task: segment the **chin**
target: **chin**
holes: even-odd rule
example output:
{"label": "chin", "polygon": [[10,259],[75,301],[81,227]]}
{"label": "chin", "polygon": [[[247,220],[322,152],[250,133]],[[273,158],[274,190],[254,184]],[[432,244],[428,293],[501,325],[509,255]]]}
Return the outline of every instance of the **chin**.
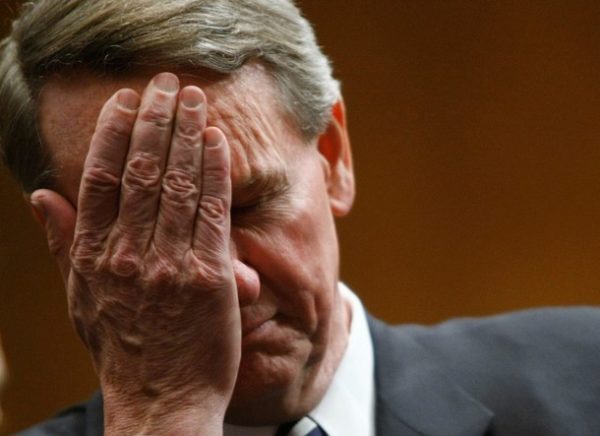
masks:
{"label": "chin", "polygon": [[276,424],[298,418],[309,412],[314,406],[306,394],[307,383],[310,383],[311,375],[313,371],[310,367],[306,367],[308,356],[294,355],[276,356],[252,352],[245,355],[243,354],[233,395],[226,416],[226,422],[239,425],[265,425]]}

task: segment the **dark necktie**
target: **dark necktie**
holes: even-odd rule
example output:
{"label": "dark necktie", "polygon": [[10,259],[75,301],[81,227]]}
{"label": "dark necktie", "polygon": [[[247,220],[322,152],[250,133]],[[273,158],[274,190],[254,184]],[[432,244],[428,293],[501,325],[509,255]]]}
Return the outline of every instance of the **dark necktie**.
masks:
{"label": "dark necktie", "polygon": [[327,433],[322,429],[318,425],[315,421],[308,417],[304,417],[298,421],[290,424],[285,424],[280,427],[277,433],[277,436],[327,436]]}

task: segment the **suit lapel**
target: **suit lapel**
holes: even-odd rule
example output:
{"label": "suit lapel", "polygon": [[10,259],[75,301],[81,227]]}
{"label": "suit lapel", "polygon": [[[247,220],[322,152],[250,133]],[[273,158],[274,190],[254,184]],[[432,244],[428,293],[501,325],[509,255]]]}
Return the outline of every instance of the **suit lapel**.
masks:
{"label": "suit lapel", "polygon": [[375,357],[375,371],[377,398],[377,436],[407,436],[411,435],[432,436],[482,436],[489,427],[493,413],[481,404],[460,387],[447,378],[440,367],[416,341],[403,328],[393,328],[369,316],[369,324],[374,343]]}

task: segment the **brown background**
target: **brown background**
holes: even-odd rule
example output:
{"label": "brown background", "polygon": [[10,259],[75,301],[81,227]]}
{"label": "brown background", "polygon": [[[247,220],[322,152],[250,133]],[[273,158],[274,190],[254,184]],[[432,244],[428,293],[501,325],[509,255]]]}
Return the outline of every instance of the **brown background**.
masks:
{"label": "brown background", "polygon": [[[600,86],[600,1],[544,1],[305,0],[300,3],[316,27],[321,43],[334,61],[338,76],[343,80],[356,161],[358,197],[354,213],[340,223],[343,258],[342,275],[376,315],[392,322],[433,322],[452,316],[470,316],[541,305],[600,304]],[[44,241],[20,199],[15,185],[2,174],[0,184],[0,328],[5,340],[12,379],[4,401],[9,421],[4,431],[14,431],[91,392],[96,385],[86,356],[68,325],[61,282],[55,267],[48,259]],[[1,0],[0,13],[9,16],[11,1]]]}

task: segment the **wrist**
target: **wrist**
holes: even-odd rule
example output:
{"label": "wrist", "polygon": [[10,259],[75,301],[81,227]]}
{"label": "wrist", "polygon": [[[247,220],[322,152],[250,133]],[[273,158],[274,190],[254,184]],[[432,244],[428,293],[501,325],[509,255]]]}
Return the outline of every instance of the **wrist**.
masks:
{"label": "wrist", "polygon": [[219,402],[211,401],[211,395],[206,396],[202,401],[195,401],[191,398],[181,399],[167,398],[167,396],[150,398],[143,396],[122,398],[122,396],[104,392],[104,434],[108,436],[117,435],[145,435],[210,436],[222,436],[225,408],[216,406]]}

